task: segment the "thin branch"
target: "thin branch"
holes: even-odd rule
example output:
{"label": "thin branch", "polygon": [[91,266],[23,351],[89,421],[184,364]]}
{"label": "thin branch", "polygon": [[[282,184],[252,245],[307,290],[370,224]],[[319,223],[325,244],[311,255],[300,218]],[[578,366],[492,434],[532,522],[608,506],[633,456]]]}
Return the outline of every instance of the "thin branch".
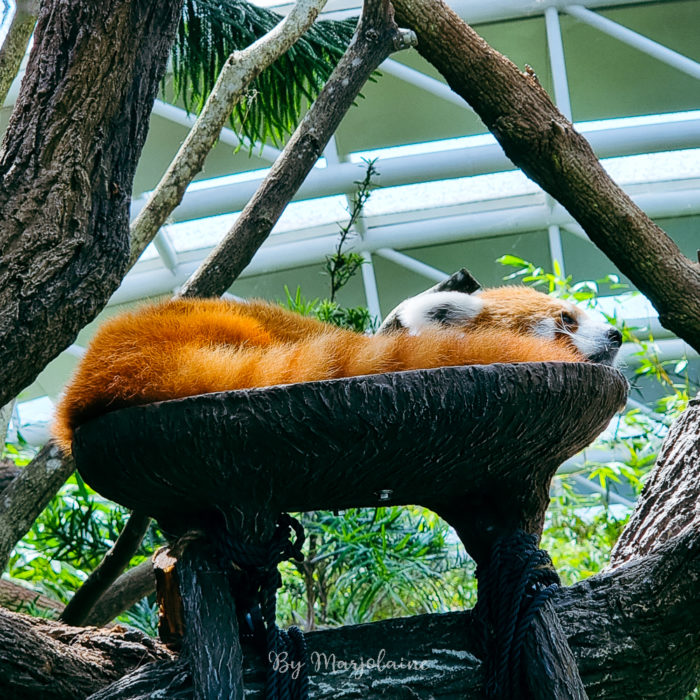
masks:
{"label": "thin branch", "polygon": [[73,459],[62,454],[58,447],[50,443],[41,450],[30,464],[23,468],[19,474],[3,492],[0,504],[0,571],[5,569],[11,552],[15,545],[29,530],[36,519],[59,489],[74,470]]}
{"label": "thin branch", "polygon": [[0,50],[0,106],[4,103],[12,83],[19,71],[38,17],[39,7],[39,0],[17,0],[13,17],[7,34]]}
{"label": "thin branch", "polygon": [[417,50],[440,71],[452,89],[471,105],[500,143],[508,157],[546,191],[561,203],[581,225],[591,239],[655,306],[662,324],[700,351],[700,265],[686,258],[665,232],[649,219],[607,174],[588,143],[556,108],[531,71],[523,73],[509,60],[493,49],[441,0],[394,0],[399,21],[415,30],[418,36]]}
{"label": "thin branch", "polygon": [[83,624],[87,626],[103,626],[109,623],[126,610],[145,597],[155,592],[155,578],[152,563],[149,559],[123,573],[103,594],[84,619]]}
{"label": "thin branch", "polygon": [[16,476],[18,476],[21,470],[10,460],[0,459],[0,495],[3,490],[9,486]]}
{"label": "thin branch", "polygon": [[290,48],[306,31],[313,23],[327,0],[298,0],[292,10],[274,29],[243,51],[233,53],[226,62],[199,116],[169,167],[131,227],[130,259],[129,266],[133,265],[175,208],[181,201],[187,186],[202,169],[204,162],[236,104],[241,98],[250,82]]}
{"label": "thin branch", "polygon": [[381,62],[392,52],[412,45],[415,40],[414,34],[399,29],[393,19],[393,10],[388,0],[366,0],[355,37],[316,100],[251,200],[246,206],[233,227],[182,289],[181,296],[212,296],[224,293],[250,261],[255,253],[266,239],[284,209],[316,162],[364,83]]}
{"label": "thin branch", "polygon": [[142,513],[133,512],[114,544],[101,561],[75,593],[59,618],[66,624],[78,626],[84,624],[96,602],[122,572],[138,549],[145,534],[150,524],[150,518]]}

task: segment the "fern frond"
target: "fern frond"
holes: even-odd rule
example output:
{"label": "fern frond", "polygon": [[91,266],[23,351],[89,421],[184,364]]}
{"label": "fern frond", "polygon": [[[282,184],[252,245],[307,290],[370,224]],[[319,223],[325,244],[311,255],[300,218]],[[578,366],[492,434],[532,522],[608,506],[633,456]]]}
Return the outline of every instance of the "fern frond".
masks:
{"label": "fern frond", "polygon": [[[231,118],[232,127],[240,134],[254,141],[279,143],[296,127],[304,102],[314,100],[350,41],[356,25],[355,19],[341,21],[320,20],[283,56],[267,69],[249,86],[248,95],[235,108]],[[277,13],[248,3],[243,0],[186,0],[172,55],[175,91],[182,99],[187,110],[198,114],[215,83],[224,62],[233,51],[245,48],[274,27],[282,19]]]}

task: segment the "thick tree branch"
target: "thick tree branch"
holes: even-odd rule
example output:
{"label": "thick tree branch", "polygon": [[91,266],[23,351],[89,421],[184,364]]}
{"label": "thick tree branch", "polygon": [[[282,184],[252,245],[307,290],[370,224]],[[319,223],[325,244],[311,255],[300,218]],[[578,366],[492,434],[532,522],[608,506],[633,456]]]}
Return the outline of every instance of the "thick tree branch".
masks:
{"label": "thick tree branch", "polygon": [[13,81],[19,72],[22,60],[25,54],[38,17],[39,9],[39,0],[17,0],[13,17],[5,39],[0,49],[0,107],[4,103]]}
{"label": "thick tree branch", "polygon": [[204,162],[236,104],[240,99],[249,83],[291,47],[313,23],[327,0],[298,0],[291,11],[273,30],[244,50],[233,54],[228,58],[199,116],[169,167],[131,227],[131,248],[129,266],[133,266],[141,254],[174,209],[181,201],[186,188],[203,166]]}
{"label": "thick tree branch", "polygon": [[700,530],[700,399],[691,400],[689,407],[672,426],[664,442],[655,466],[636,505],[633,513],[611,554],[611,566],[618,566],[637,557],[652,553],[670,539],[684,532]]}
{"label": "thick tree branch", "polygon": [[[589,697],[608,700],[681,699],[695,686],[700,675],[700,601],[696,593],[700,584],[700,534],[689,531],[662,546],[653,554],[559,591],[552,601],[576,661]],[[311,698],[355,698],[359,697],[464,699],[481,697],[480,639],[469,612],[411,617],[310,633],[306,636],[311,660]],[[52,654],[56,644],[27,631],[23,616],[0,614],[0,695],[11,698],[25,680],[26,668],[44,669],[46,644]],[[147,665],[97,694],[94,699],[143,697],[167,687],[168,698],[192,698],[191,681],[183,664],[168,662],[162,666]],[[71,688],[71,682],[82,683],[81,652],[72,645],[63,648],[61,673],[55,693],[43,695],[30,685],[22,700],[80,697]],[[252,651],[245,654],[246,697],[263,698],[264,666]],[[105,669],[91,668],[90,681],[97,688],[106,686],[114,676],[110,668],[120,663],[121,653],[116,651],[104,660]],[[83,640],[98,632],[71,630]],[[384,665],[379,669],[366,662],[380,658]],[[14,635],[14,646],[4,643],[9,635]],[[55,635],[59,641],[71,636]],[[101,682],[94,679],[101,672]]]}
{"label": "thick tree branch", "polygon": [[0,571],[5,570],[11,551],[15,545],[29,530],[33,523],[75,468],[72,458],[63,456],[57,447],[50,443],[42,449],[31,463],[22,469],[18,475],[3,492],[0,504]]}
{"label": "thick tree branch", "polygon": [[171,659],[171,654],[154,640],[134,630],[121,627],[100,630],[69,627],[59,623],[10,612],[0,609],[0,696],[5,700],[28,700],[32,698],[44,700],[74,700],[85,697],[105,686],[109,678],[116,680],[129,671],[155,660]]}
{"label": "thick tree branch", "polygon": [[316,100],[251,200],[246,206],[233,227],[182,289],[181,296],[218,296],[225,292],[246,266],[267,237],[284,209],[316,162],[364,83],[380,63],[393,51],[407,47],[413,43],[413,34],[400,31],[393,20],[393,11],[388,0],[367,0],[355,36]]}
{"label": "thick tree branch", "polygon": [[149,115],[177,27],[183,0],[146,0],[136,3],[125,0],[87,1],[44,0],[41,8],[23,84],[0,148],[0,344],[3,348],[3,361],[0,365],[0,406],[5,404],[27,386],[48,362],[73,341],[80,329],[96,316],[121,281],[129,256],[128,227],[130,198],[134,173],[147,131]]}
{"label": "thick tree branch", "polygon": [[114,544],[101,561],[75,593],[63,612],[60,618],[65,624],[77,626],[85,624],[93,607],[102,595],[122,572],[138,549],[145,534],[150,524],[150,517],[133,511]]}
{"label": "thick tree branch", "polygon": [[508,157],[532,179],[562,204],[582,226],[591,239],[656,307],[662,324],[700,351],[700,265],[684,257],[674,242],[636,206],[605,172],[588,143],[554,106],[534,75],[522,72],[509,60],[494,50],[441,0],[395,0],[397,19],[418,34],[418,51],[440,71],[450,86],[471,105],[501,144]]}

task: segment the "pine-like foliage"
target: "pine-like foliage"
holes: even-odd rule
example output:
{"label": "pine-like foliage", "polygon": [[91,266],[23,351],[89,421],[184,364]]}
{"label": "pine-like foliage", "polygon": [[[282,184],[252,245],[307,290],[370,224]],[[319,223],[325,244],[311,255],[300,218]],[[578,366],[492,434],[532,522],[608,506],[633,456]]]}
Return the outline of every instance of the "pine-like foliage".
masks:
{"label": "pine-like foliage", "polygon": [[[284,55],[265,71],[249,86],[248,94],[235,108],[230,121],[234,129],[251,140],[268,141],[278,144],[296,127],[305,100],[313,101],[349,43],[356,25],[355,19],[341,21],[319,21]],[[282,19],[277,13],[248,3],[243,0],[186,0],[173,52],[174,85],[177,95],[181,97],[188,111],[199,112],[214,85],[223,64],[233,51],[245,48],[274,27]]]}

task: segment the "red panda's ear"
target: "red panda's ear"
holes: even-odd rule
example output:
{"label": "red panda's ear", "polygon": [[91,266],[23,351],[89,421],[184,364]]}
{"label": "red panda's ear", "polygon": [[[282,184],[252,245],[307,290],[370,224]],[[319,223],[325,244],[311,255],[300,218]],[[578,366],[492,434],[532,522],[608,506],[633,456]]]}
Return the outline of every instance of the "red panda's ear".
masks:
{"label": "red panda's ear", "polygon": [[464,326],[481,312],[484,303],[479,296],[459,292],[443,291],[434,292],[430,291],[416,296],[406,300],[394,309],[387,317],[377,333],[385,333],[405,329],[411,334],[415,335],[427,328],[459,326]]}

